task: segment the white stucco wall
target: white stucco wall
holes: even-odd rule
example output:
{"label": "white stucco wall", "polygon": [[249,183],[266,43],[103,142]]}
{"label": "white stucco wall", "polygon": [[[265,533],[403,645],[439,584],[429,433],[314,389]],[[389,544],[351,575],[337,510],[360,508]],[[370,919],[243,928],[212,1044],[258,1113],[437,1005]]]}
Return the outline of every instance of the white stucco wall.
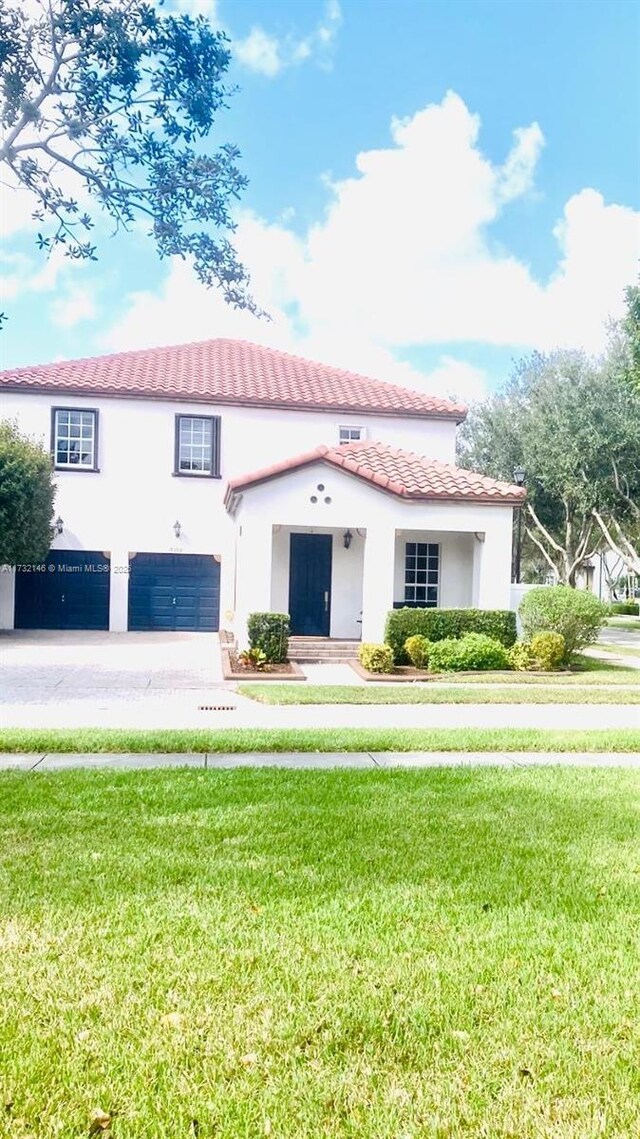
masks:
{"label": "white stucco wall", "polygon": [[[17,421],[20,430],[50,446],[51,407],[96,408],[99,412],[99,471],[58,471],[55,511],[64,521],[64,533],[53,542],[53,548],[107,551],[112,557],[110,628],[123,631],[127,624],[127,578],[128,552],[211,553],[221,557],[221,623],[225,625],[225,614],[234,610],[234,565],[235,529],[224,508],[223,498],[227,480],[312,449],[321,443],[337,445],[340,424],[363,425],[367,438],[409,449],[445,461],[454,461],[455,425],[452,421],[347,414],[233,407],[154,400],[118,399],[3,392],[0,398],[0,416]],[[175,414],[221,415],[221,479],[180,478],[173,475]],[[14,603],[4,595],[12,590],[12,577],[0,585],[0,627],[12,627]],[[174,538],[173,525],[177,519],[182,527],[180,539]]]}
{"label": "white stucco wall", "polygon": [[[408,503],[369,486],[353,476],[318,464],[256,486],[245,494],[236,512],[241,562],[249,562],[254,555],[260,559],[238,585],[237,628],[241,640],[247,613],[254,607],[255,581],[259,574],[261,593],[268,593],[274,608],[281,609],[288,583],[285,548],[291,529],[308,532],[366,531],[362,553],[363,639],[381,640],[385,616],[395,600],[402,598],[400,558],[407,535],[432,535],[442,545],[443,557],[441,606],[476,605],[482,608],[509,608],[512,523],[512,507],[464,503]],[[347,589],[337,570],[334,580],[334,604],[338,613],[352,609],[353,599],[339,594]],[[272,536],[268,562],[257,553],[270,532]],[[332,622],[332,636],[349,636],[353,634],[339,630]],[[274,536],[273,527],[283,527]],[[340,556],[334,540],[334,552]]]}

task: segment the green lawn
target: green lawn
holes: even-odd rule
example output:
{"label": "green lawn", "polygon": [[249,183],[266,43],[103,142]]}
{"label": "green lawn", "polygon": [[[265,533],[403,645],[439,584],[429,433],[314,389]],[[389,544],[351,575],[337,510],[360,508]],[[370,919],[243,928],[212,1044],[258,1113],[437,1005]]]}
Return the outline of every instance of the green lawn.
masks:
{"label": "green lawn", "polygon": [[519,686],[514,688],[493,686],[482,689],[477,686],[446,686],[400,684],[357,686],[336,686],[304,684],[277,684],[271,683],[239,684],[240,694],[265,704],[285,705],[310,704],[586,704],[640,704],[640,686],[625,688],[618,686],[612,688],[539,686],[530,688]]}
{"label": "green lawn", "polygon": [[640,631],[640,618],[638,617],[629,616],[628,617],[607,618],[606,625],[610,627],[627,631]]}
{"label": "green lawn", "polygon": [[637,772],[557,769],[390,772],[185,771],[132,773],[88,772],[0,776],[0,1088],[3,1098],[0,1135],[17,1139],[70,1139],[87,1135],[97,1109],[115,1139],[487,1139],[636,1139],[640,1131],[639,1031],[640,907],[638,847],[639,778]]}
{"label": "green lawn", "polygon": [[509,751],[640,752],[640,729],[593,730],[501,729],[478,728],[424,729],[417,728],[241,729],[210,730],[202,729],[169,729],[171,730],[86,729],[7,729],[0,732],[0,753],[107,753],[111,752],[162,753],[198,752],[203,753],[396,751]]}

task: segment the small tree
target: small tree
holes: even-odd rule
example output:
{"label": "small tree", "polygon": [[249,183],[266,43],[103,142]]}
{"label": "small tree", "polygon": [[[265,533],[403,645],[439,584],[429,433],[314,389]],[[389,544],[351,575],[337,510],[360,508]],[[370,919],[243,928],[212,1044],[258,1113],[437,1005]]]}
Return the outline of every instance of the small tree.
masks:
{"label": "small tree", "polygon": [[0,565],[32,564],[42,561],[49,550],[53,531],[51,525],[55,492],[51,460],[44,448],[19,433],[15,425],[5,421],[0,423]]}

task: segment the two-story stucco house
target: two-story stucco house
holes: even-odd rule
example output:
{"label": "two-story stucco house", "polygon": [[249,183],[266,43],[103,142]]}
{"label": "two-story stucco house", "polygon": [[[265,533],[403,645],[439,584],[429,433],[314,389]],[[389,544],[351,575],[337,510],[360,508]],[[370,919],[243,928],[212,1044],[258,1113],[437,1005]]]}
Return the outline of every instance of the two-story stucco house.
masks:
{"label": "two-story stucco house", "polygon": [[5,628],[148,630],[233,630],[243,643],[248,613],[257,610],[289,611],[294,634],[381,641],[386,613],[394,605],[508,608],[513,510],[525,492],[455,466],[455,432],[465,415],[464,406],[245,342],[218,340],[17,369],[0,374],[2,415],[51,448],[57,481],[55,538],[45,568],[22,567],[0,575],[0,625]]}

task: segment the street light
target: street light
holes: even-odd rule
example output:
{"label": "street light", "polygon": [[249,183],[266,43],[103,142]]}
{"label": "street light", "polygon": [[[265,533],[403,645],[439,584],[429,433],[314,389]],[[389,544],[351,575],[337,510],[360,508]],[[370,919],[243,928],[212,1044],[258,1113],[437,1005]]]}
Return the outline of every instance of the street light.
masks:
{"label": "street light", "polygon": [[[517,529],[516,550],[514,579],[516,584],[520,584],[521,570],[522,532],[522,507],[521,503],[518,507]],[[524,486],[526,478],[526,471],[523,466],[517,465],[513,471],[514,482],[520,487]]]}

